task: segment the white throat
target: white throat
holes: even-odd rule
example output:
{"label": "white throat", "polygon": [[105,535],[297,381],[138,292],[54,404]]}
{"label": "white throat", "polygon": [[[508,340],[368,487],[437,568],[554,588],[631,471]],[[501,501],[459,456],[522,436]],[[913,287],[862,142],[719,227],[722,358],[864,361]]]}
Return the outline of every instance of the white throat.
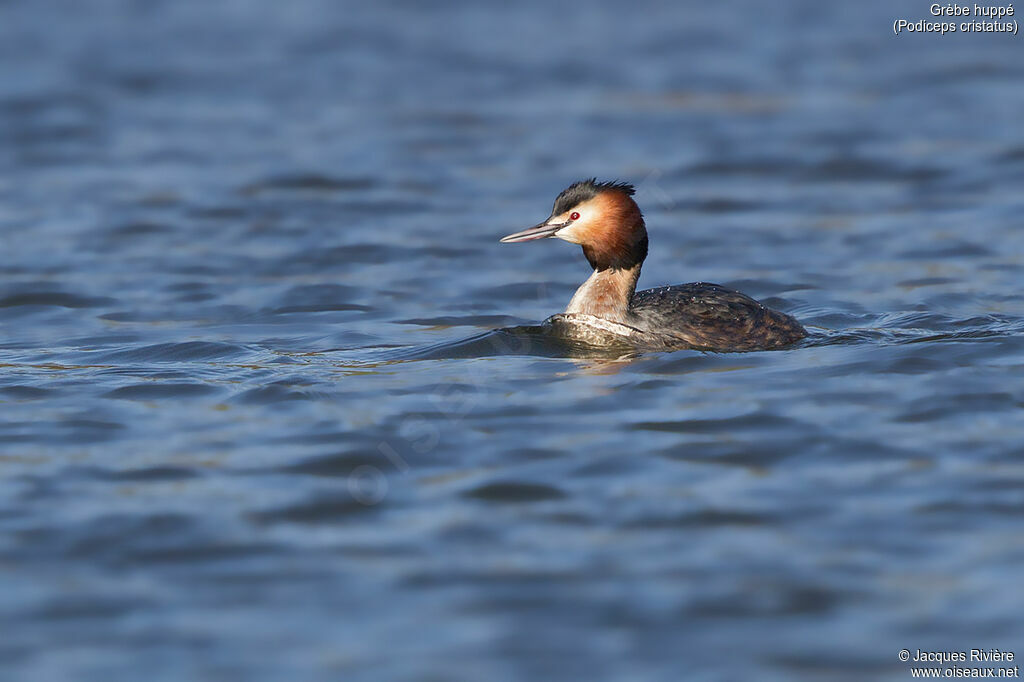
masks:
{"label": "white throat", "polygon": [[564,313],[589,315],[616,322],[625,323],[628,317],[629,307],[640,272],[640,263],[629,269],[611,269],[595,270],[589,278],[578,288]]}

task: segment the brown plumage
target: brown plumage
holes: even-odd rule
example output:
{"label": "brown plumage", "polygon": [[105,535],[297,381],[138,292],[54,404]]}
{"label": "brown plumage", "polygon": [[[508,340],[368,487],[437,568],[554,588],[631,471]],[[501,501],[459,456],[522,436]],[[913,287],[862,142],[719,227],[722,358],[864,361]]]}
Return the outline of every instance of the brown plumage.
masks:
{"label": "brown plumage", "polygon": [[629,269],[642,263],[648,253],[648,239],[641,212],[636,203],[625,193],[613,190],[607,190],[588,202],[596,213],[595,222],[583,232],[580,243],[588,261],[595,270],[610,268]]}

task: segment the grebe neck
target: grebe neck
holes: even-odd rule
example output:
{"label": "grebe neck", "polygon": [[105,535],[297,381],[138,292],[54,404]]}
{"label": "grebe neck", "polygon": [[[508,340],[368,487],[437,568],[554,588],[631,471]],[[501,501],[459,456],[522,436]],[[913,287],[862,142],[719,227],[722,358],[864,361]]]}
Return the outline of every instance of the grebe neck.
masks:
{"label": "grebe neck", "polygon": [[593,273],[578,289],[571,300],[565,312],[590,315],[617,322],[626,323],[629,308],[641,270],[641,263],[637,263],[631,267],[595,269]]}

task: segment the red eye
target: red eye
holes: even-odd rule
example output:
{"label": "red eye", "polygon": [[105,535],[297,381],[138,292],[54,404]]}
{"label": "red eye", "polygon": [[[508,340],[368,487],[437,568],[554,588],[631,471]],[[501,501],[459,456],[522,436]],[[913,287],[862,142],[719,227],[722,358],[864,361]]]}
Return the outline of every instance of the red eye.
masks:
{"label": "red eye", "polygon": [[569,219],[574,221],[579,219],[581,215],[577,212],[572,212]]}

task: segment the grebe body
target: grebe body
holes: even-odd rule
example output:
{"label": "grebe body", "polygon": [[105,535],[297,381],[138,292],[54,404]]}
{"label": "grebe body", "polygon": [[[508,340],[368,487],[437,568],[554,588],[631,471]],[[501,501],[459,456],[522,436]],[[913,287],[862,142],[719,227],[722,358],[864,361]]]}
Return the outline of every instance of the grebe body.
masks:
{"label": "grebe body", "polygon": [[570,184],[556,199],[550,217],[538,225],[500,239],[506,244],[554,237],[580,245],[594,272],[575,293],[565,312],[551,317],[544,323],[557,334],[597,345],[626,344],[650,350],[696,349],[720,351],[746,351],[783,348],[805,337],[807,332],[793,317],[769,308],[741,293],[716,284],[699,282],[634,291],[648,250],[648,237],[642,213],[633,199],[633,186],[616,182],[598,182],[593,179]]}

